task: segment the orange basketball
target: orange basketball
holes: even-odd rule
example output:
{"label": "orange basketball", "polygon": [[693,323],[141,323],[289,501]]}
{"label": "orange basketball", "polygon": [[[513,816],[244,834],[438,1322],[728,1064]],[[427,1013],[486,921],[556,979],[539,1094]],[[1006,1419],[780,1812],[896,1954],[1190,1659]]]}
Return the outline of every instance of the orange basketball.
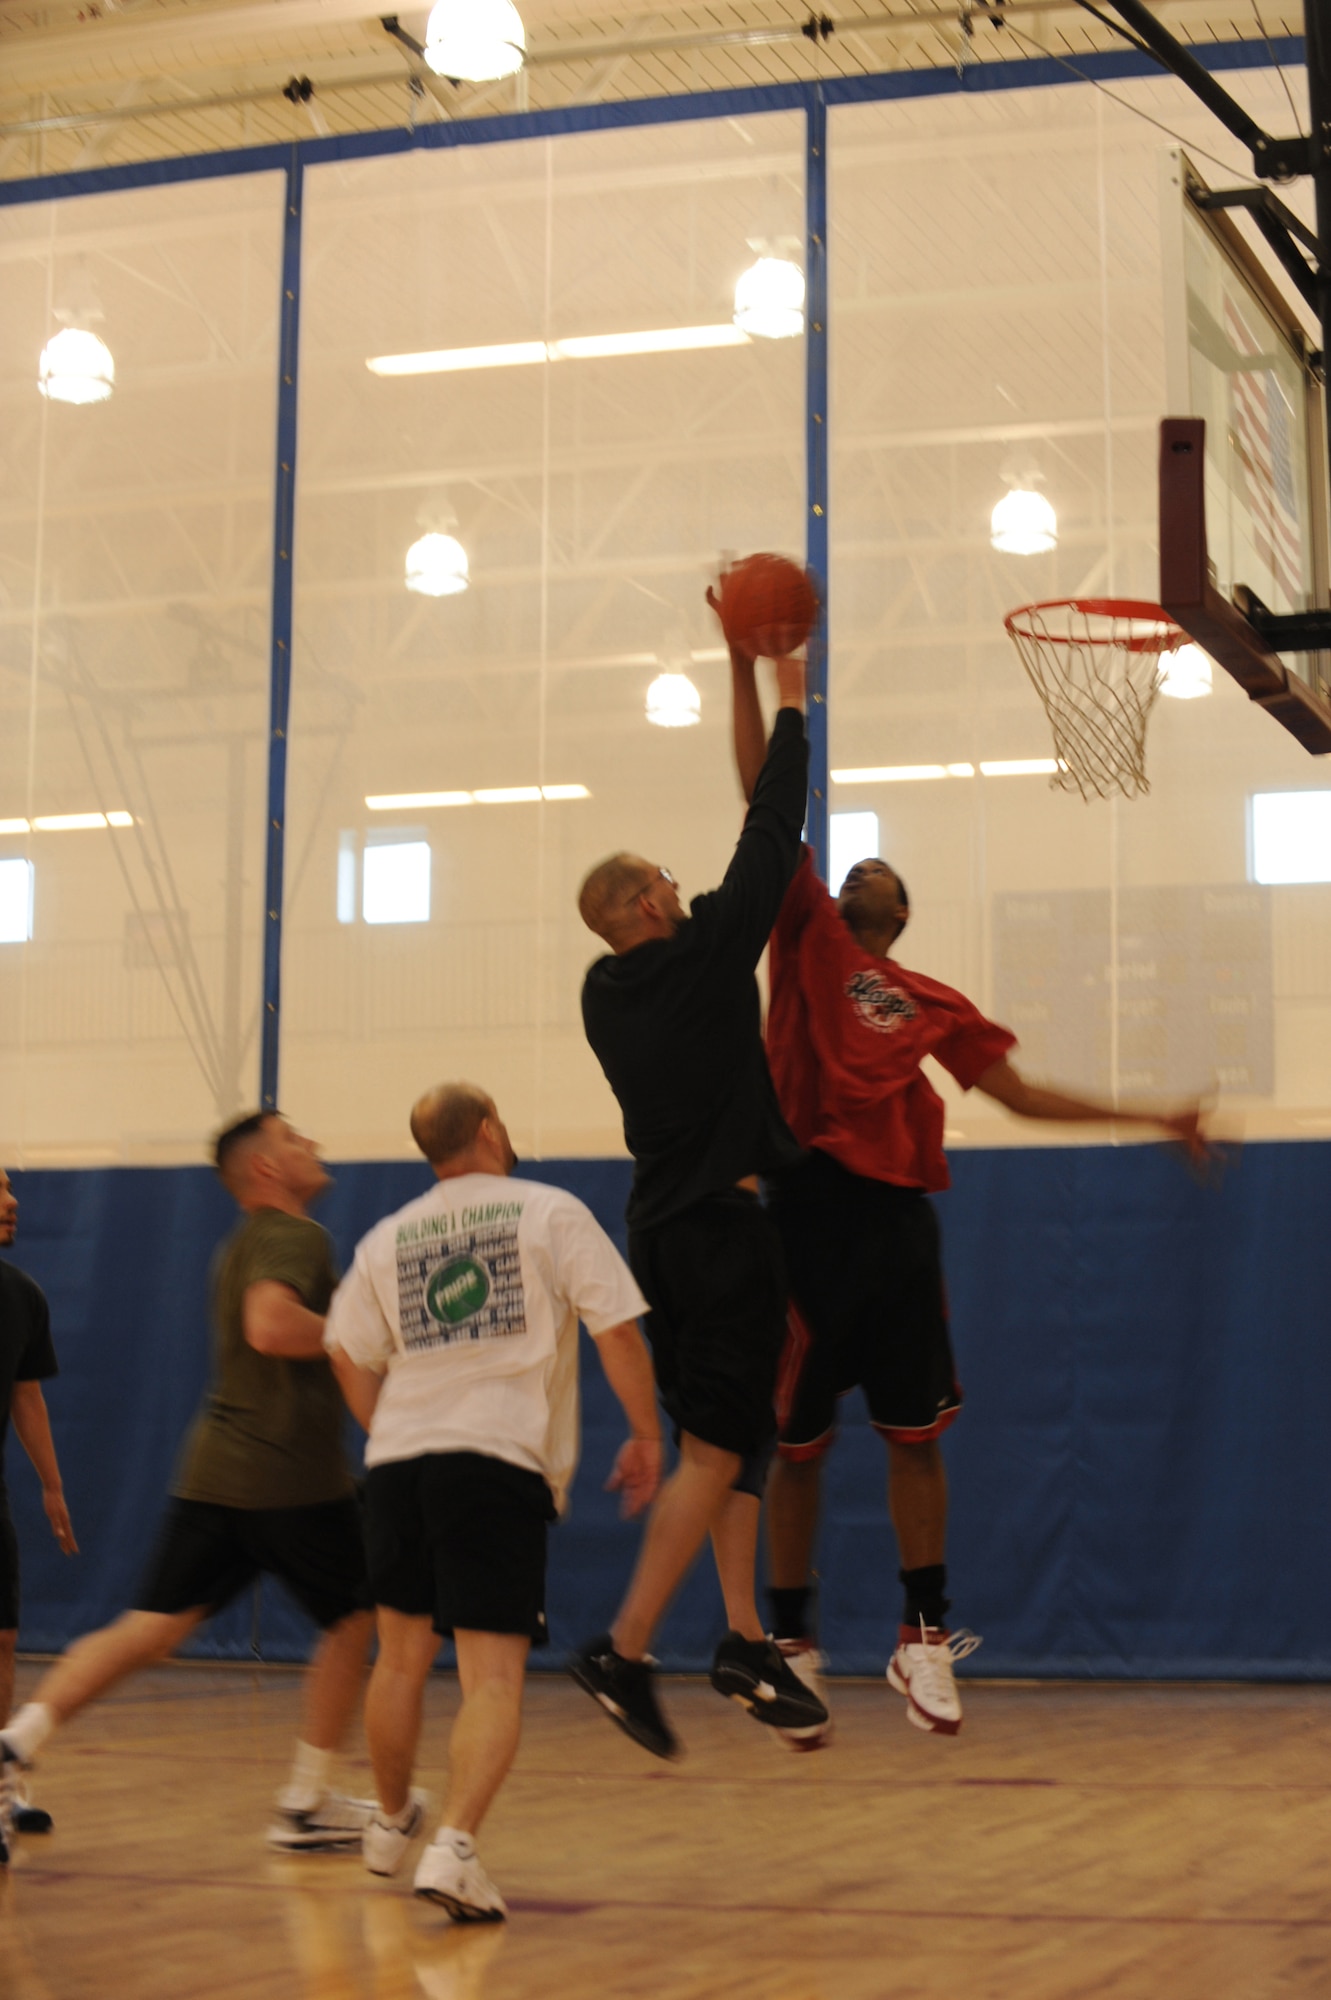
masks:
{"label": "orange basketball", "polygon": [[790,655],[806,642],[818,617],[819,597],[810,574],[787,557],[760,552],[737,561],[720,579],[718,610],[727,640],[753,654],[773,658]]}

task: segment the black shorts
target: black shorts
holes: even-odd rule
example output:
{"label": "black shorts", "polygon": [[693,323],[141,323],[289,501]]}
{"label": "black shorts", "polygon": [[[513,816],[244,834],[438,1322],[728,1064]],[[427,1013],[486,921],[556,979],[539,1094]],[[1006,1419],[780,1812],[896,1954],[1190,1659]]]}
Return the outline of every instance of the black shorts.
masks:
{"label": "black shorts", "polygon": [[414,1617],[430,1616],[436,1632],[449,1637],[457,1629],[528,1636],[536,1647],[546,1644],[545,1583],[548,1525],[557,1515],[549,1485],[538,1473],[481,1453],[449,1451],[370,1467],[366,1479],[366,1542],[374,1604]]}
{"label": "black shorts", "polygon": [[772,1191],[771,1210],[785,1251],[791,1286],[790,1328],[778,1393],[781,1455],[794,1460],[812,1458],[831,1446],[838,1398],[855,1386],[863,1387],[874,1427],[896,1442],[923,1442],[937,1437],[954,1419],[962,1404],[950,1343],[937,1216],[926,1194],[855,1175],[825,1154],[811,1152],[805,1163],[789,1172]]}
{"label": "black shorts", "polygon": [[263,1573],[276,1576],[319,1627],[325,1629],[370,1606],[359,1505],[351,1498],[305,1507],[248,1510],[173,1497],[133,1608],[170,1615],[202,1607],[211,1615],[220,1610]]}
{"label": "black shorts", "polygon": [[0,1486],[0,1632],[17,1631],[20,1609],[20,1566],[17,1536],[9,1513],[7,1497]]}
{"label": "black shorts", "polygon": [[757,1195],[737,1189],[706,1198],[662,1223],[629,1233],[629,1263],[650,1308],[646,1326],[660,1398],[678,1430],[749,1460],[764,1452],[773,1436],[776,1380],[786,1329],[786,1281],[780,1239]]}

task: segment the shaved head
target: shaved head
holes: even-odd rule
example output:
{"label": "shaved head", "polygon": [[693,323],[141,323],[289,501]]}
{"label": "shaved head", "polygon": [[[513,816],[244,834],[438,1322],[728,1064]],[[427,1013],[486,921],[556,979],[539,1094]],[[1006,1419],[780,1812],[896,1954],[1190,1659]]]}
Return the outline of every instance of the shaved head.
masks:
{"label": "shaved head", "polygon": [[215,1138],[213,1150],[215,1168],[223,1184],[234,1197],[239,1197],[248,1179],[249,1170],[255,1156],[265,1149],[266,1129],[280,1114],[262,1111],[248,1114],[223,1129]]}
{"label": "shaved head", "polygon": [[612,945],[629,927],[629,913],[635,895],[651,881],[653,870],[641,857],[622,851],[603,861],[589,872],[579,892],[578,909],[583,921],[592,932]]}
{"label": "shaved head", "polygon": [[411,1109],[410,1128],[415,1142],[433,1167],[444,1164],[473,1145],[485,1120],[498,1118],[496,1106],[488,1094],[475,1085],[463,1082],[439,1084],[422,1095]]}

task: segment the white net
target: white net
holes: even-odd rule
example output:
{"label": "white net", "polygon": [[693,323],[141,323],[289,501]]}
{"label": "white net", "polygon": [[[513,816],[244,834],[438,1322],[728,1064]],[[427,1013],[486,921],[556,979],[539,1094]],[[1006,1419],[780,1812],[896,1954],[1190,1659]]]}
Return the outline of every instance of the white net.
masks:
{"label": "white net", "polygon": [[1115,793],[1131,798],[1150,791],[1145,769],[1145,730],[1160,687],[1160,659],[1181,644],[1184,636],[1158,605],[1135,601],[1070,599],[1026,606],[1008,615],[1004,623],[1047,713],[1053,734],[1057,767],[1050,779],[1051,786],[1103,798]]}

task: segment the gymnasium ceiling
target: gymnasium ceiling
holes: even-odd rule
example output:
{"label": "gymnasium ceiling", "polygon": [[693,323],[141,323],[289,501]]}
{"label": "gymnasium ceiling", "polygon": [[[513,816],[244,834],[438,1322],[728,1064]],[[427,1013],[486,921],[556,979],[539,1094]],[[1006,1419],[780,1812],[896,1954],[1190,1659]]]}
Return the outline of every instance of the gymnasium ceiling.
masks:
{"label": "gymnasium ceiling", "polygon": [[[339,133],[534,109],[784,82],[989,62],[1049,53],[1070,59],[1121,43],[1116,35],[1070,0],[1005,0],[1003,26],[995,26],[984,0],[818,0],[814,12],[831,31],[813,42],[801,31],[811,9],[800,0],[664,0],[522,0],[530,57],[522,75],[494,84],[453,86],[433,76],[383,28],[379,13],[364,0],[0,0],[0,179]],[[1301,33],[1302,11],[1287,0],[1249,0],[1159,0],[1156,11],[1182,40],[1203,44]],[[288,102],[282,91],[294,79],[307,79],[314,89],[307,102]],[[426,13],[403,12],[401,26],[421,40]]]}

